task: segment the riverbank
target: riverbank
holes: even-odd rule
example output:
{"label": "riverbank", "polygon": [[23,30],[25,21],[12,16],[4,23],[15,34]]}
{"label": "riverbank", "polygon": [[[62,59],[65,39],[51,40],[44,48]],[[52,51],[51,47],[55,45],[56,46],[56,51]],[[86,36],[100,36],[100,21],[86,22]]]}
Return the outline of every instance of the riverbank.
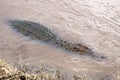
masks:
{"label": "riverbank", "polygon": [[59,70],[54,70],[48,69],[44,67],[45,68],[42,67],[38,69],[34,70],[36,69],[33,67],[28,66],[24,65],[18,67],[20,68],[17,68],[13,67],[5,62],[6,61],[0,60],[0,80],[64,80],[64,78],[62,74]]}

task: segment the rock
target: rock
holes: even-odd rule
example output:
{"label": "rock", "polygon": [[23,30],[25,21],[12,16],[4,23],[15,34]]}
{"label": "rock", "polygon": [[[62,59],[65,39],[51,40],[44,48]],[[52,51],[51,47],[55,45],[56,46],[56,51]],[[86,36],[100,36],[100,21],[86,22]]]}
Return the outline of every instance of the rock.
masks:
{"label": "rock", "polygon": [[46,69],[48,70],[45,69],[44,71],[40,70],[41,73],[28,73],[27,71],[23,71],[18,69],[16,70],[8,64],[2,60],[0,60],[0,80],[64,80],[64,79],[61,73],[57,71],[53,71],[57,73],[55,73],[47,72],[50,70]]}

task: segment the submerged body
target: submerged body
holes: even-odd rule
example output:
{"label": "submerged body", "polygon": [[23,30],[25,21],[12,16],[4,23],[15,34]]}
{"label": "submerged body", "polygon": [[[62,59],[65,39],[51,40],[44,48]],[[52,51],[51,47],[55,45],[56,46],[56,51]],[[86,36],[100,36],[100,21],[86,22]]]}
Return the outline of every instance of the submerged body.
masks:
{"label": "submerged body", "polygon": [[73,43],[69,41],[62,40],[59,36],[54,34],[51,30],[44,26],[38,23],[33,22],[29,21],[12,20],[11,20],[9,21],[11,25],[11,27],[12,25],[14,29],[26,36],[30,37],[30,38],[39,40],[46,43],[49,43],[56,46],[63,48],[68,51],[71,51],[77,53],[81,55],[88,55],[93,58],[98,58],[102,59],[106,58],[104,56],[100,56],[97,54],[96,54],[89,48],[88,47],[81,44],[75,43]]}
{"label": "submerged body", "polygon": [[42,25],[39,24],[34,22],[26,21],[12,20],[8,21],[12,24],[10,25],[14,27],[13,28],[17,30],[19,32],[26,36],[28,36],[33,39],[41,40],[41,41],[45,42],[49,43],[47,42],[52,42],[56,40],[56,35],[55,35],[48,29]]}

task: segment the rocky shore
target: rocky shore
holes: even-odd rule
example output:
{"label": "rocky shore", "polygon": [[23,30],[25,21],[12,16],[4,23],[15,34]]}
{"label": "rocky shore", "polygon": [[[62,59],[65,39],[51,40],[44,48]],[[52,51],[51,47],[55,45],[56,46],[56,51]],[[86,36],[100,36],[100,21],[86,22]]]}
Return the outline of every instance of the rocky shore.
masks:
{"label": "rocky shore", "polygon": [[[28,69],[29,66],[22,65],[22,66],[23,67],[19,66],[21,68],[17,68],[13,67],[2,60],[0,60],[0,80],[64,80],[64,78],[61,72],[57,70],[53,70],[44,68],[41,68],[36,70],[32,70]],[[35,72],[30,72],[33,71]]]}

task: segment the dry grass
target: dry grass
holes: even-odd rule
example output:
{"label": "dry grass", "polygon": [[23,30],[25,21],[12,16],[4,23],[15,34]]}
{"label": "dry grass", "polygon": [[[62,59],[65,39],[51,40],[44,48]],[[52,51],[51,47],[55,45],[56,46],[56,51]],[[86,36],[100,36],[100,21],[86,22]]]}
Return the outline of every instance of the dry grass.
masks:
{"label": "dry grass", "polygon": [[[18,68],[13,67],[5,62],[6,61],[0,60],[0,80],[67,80],[63,78],[65,77],[64,76],[62,72],[56,69],[51,68],[53,69],[43,66],[45,67],[38,67],[40,68],[31,65],[19,64],[18,63],[16,67]],[[85,79],[84,79],[75,75],[74,75],[72,80],[87,80]]]}
{"label": "dry grass", "polygon": [[21,66],[23,67],[20,66],[20,68],[14,68],[10,66],[10,65],[5,62],[1,60],[0,61],[0,80],[64,80],[64,78],[62,74],[59,70],[53,70],[45,68],[42,68],[34,70],[34,73],[32,69],[31,71],[29,70],[33,68],[28,67],[25,65]]}
{"label": "dry grass", "polygon": [[[65,76],[64,73],[63,73],[59,70],[43,66],[44,67],[34,67],[36,66],[22,64],[22,65],[20,64],[19,66],[19,64],[15,67],[13,67],[2,60],[0,60],[0,80],[69,80],[64,78],[66,77]],[[71,80],[95,80],[93,79],[87,78],[87,76],[83,76],[73,75],[73,79],[69,79]],[[120,80],[120,77],[119,76],[114,79],[110,79],[113,80]],[[109,79],[105,79],[103,80],[107,80]],[[98,78],[97,80],[99,80]]]}

